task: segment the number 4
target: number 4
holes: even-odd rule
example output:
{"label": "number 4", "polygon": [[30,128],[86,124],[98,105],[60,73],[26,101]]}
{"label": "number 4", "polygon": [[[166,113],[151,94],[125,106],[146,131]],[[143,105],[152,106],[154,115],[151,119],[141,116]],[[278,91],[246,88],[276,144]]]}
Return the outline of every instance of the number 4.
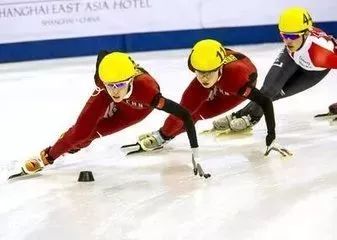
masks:
{"label": "number 4", "polygon": [[305,15],[307,14],[303,14],[303,23],[307,25],[311,22],[312,22],[312,19],[310,15],[309,14]]}

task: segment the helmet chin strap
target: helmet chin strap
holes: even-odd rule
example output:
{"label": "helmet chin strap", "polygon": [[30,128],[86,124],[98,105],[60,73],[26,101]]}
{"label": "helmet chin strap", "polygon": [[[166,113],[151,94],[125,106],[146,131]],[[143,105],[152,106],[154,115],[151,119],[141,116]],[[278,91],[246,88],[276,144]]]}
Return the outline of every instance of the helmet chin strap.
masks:
{"label": "helmet chin strap", "polygon": [[302,39],[302,43],[298,50],[302,48],[306,41],[308,37],[308,36],[307,32],[306,34],[303,34]]}
{"label": "helmet chin strap", "polygon": [[221,79],[222,75],[222,68],[223,64],[219,69],[219,74],[218,78],[216,82],[217,82]]}
{"label": "helmet chin strap", "polygon": [[301,36],[302,40],[302,43],[301,44],[295,52],[299,51],[303,46],[304,45],[307,38],[307,37],[305,34]]}
{"label": "helmet chin strap", "polygon": [[128,91],[127,94],[122,98],[124,99],[128,99],[131,95],[133,91],[133,81],[131,81],[128,87]]}

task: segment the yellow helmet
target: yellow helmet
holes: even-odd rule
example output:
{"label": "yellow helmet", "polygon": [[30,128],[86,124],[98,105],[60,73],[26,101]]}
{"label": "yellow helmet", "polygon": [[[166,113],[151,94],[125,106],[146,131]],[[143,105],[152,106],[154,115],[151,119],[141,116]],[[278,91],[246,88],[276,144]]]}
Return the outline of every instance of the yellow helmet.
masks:
{"label": "yellow helmet", "polygon": [[124,53],[118,52],[112,52],[104,57],[100,63],[99,62],[98,72],[100,79],[105,83],[115,83],[124,81],[132,77],[136,74],[136,66],[134,62],[129,55]]}
{"label": "yellow helmet", "polygon": [[221,66],[224,62],[226,54],[226,52],[221,43],[215,40],[211,39],[207,39],[199,41],[195,44],[193,48],[189,57],[188,62],[189,68],[193,71],[197,70],[202,71],[211,71],[215,70]]}
{"label": "yellow helmet", "polygon": [[289,33],[293,33],[302,32],[307,30],[311,27],[312,27],[313,23],[312,19],[309,13],[305,8],[299,7],[292,7],[283,11],[279,19],[279,23],[278,25],[280,32]]}

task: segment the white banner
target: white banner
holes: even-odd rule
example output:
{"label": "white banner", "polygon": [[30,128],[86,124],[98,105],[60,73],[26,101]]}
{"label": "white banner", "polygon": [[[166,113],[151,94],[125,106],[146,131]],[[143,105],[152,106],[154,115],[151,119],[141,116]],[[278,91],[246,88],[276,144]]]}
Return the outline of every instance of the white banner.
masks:
{"label": "white banner", "polygon": [[302,5],[310,9],[315,21],[337,21],[336,11],[337,7],[337,1],[325,0],[321,1],[313,0],[265,0],[243,1],[209,0],[0,0],[0,43],[5,43],[53,39],[132,33],[195,29],[232,26],[245,26],[267,24],[275,24],[282,9],[288,6]]}
{"label": "white banner", "polygon": [[192,0],[184,1],[174,0],[170,1],[162,0],[11,0],[3,1],[0,1],[0,43],[28,41],[35,40],[93,36],[154,31],[185,29],[198,26],[198,11],[192,8],[189,12],[190,5],[196,7]]}
{"label": "white banner", "polygon": [[314,21],[337,21],[337,1],[333,0],[272,0],[236,1],[232,1],[229,5],[228,1],[220,0],[208,0],[206,1],[200,1],[201,5],[201,24],[203,28],[225,27],[242,26],[250,26],[259,25],[276,24],[279,18],[280,13],[286,8],[296,6],[306,7],[311,14]]}

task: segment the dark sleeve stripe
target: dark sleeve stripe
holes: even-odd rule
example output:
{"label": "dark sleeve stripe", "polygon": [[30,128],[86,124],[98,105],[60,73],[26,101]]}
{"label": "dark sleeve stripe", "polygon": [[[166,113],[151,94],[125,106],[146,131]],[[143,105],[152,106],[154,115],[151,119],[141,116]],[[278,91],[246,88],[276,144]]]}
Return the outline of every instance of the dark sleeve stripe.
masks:
{"label": "dark sleeve stripe", "polygon": [[273,106],[271,99],[262,94],[260,91],[255,88],[253,88],[248,98],[249,99],[255,102],[259,105],[260,105],[263,110],[267,127],[268,133],[273,134],[275,134],[275,120]]}
{"label": "dark sleeve stripe", "polygon": [[[191,148],[197,148],[198,144],[196,132],[194,124],[192,118],[190,114],[187,110],[177,103],[169,99],[167,99],[161,96],[162,95],[157,95],[154,99],[152,103],[152,106],[160,110],[162,110],[177,117],[183,121],[184,122],[184,126],[186,130],[189,140]],[[160,108],[157,107],[159,103],[162,103],[162,107]]]}

